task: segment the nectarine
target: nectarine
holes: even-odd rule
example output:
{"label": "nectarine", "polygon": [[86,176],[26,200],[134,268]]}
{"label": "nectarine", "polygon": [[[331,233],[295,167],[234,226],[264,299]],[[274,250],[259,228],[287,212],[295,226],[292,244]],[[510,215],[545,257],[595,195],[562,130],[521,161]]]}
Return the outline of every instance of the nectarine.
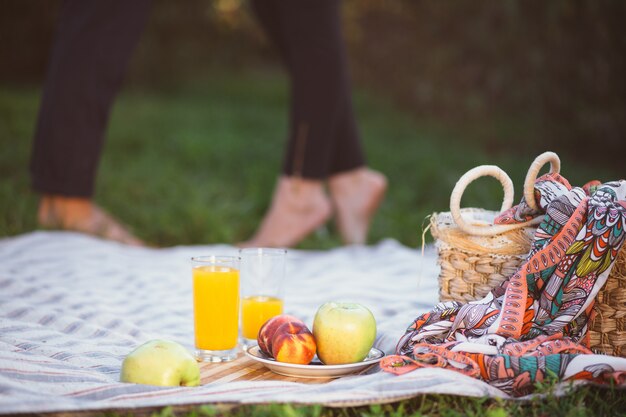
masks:
{"label": "nectarine", "polygon": [[282,325],[289,322],[294,322],[304,324],[303,322],[294,316],[284,314],[273,317],[264,323],[260,329],[257,338],[258,346],[262,352],[271,357],[272,355],[272,339],[277,329]]}
{"label": "nectarine", "polygon": [[309,364],[315,355],[316,351],[316,342],[311,332],[304,323],[291,321],[283,324],[277,328],[272,339],[272,354],[276,361],[297,364]]}

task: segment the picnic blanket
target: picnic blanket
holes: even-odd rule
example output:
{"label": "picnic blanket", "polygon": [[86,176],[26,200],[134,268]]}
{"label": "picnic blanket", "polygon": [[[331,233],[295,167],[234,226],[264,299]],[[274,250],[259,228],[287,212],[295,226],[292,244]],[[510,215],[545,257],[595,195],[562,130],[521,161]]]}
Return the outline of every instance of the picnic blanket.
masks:
{"label": "picnic blanket", "polygon": [[[357,405],[395,401],[424,393],[436,393],[475,396],[508,397],[504,392],[476,379],[445,369],[424,369],[398,377],[384,372],[340,378],[328,383],[313,385],[281,381],[246,381],[208,384],[198,387],[160,387],[119,383],[119,372],[123,358],[138,345],[153,338],[172,339],[193,350],[193,326],[190,257],[196,255],[237,253],[235,248],[223,245],[176,247],[160,249],[131,247],[70,232],[35,232],[0,240],[0,414],[117,409],[207,403],[263,403],[272,402],[313,403],[335,406]],[[385,240],[373,246],[344,247],[326,251],[289,251],[285,310],[310,324],[319,305],[330,300],[355,301],[368,306],[378,320],[377,346],[389,354],[393,353],[410,317],[429,310],[437,301],[437,269],[434,249],[428,247],[424,255],[393,240]]]}
{"label": "picnic blanket", "polygon": [[[475,380],[446,370],[431,370],[402,378],[380,372],[367,375],[341,378],[326,384],[312,385],[291,382],[263,381],[212,384],[191,388],[168,388],[119,383],[119,372],[123,358],[136,346],[152,338],[172,339],[193,350],[193,323],[190,256],[207,254],[234,254],[236,249],[225,245],[178,247],[159,249],[130,247],[70,232],[37,232],[0,240],[0,413],[90,410],[223,402],[252,403],[273,402],[318,403],[330,405],[361,404],[390,401],[413,396],[421,392],[503,396],[501,392]],[[378,321],[377,347],[392,353],[410,315],[430,308],[437,299],[435,251],[428,250],[423,258],[419,251],[405,247],[391,239],[369,247],[344,247],[327,251],[289,251],[285,311],[302,319],[310,326],[317,307],[328,300],[348,300],[362,303],[370,308]]]}

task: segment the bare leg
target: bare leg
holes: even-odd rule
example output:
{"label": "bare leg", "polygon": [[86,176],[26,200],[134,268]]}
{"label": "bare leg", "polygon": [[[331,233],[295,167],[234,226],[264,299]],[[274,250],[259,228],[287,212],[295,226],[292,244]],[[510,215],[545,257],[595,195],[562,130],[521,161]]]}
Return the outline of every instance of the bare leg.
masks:
{"label": "bare leg", "polygon": [[340,234],[345,244],[366,244],[367,235],[371,221],[384,196],[387,186],[387,179],[382,173],[363,167],[334,175],[329,178],[329,188],[336,211],[336,220]]}
{"label": "bare leg", "polygon": [[41,197],[38,212],[38,221],[41,226],[51,228],[56,228],[81,232],[135,246],[144,246],[143,242],[134,236],[121,224],[89,199],[80,197],[68,197],[57,195],[46,194]]}
{"label": "bare leg", "polygon": [[265,216],[259,229],[253,238],[239,245],[243,247],[291,247],[297,244],[317,228],[327,222],[331,215],[332,210],[330,202],[324,191],[324,186],[322,181],[304,179],[296,177],[281,176],[278,181],[269,211]]}

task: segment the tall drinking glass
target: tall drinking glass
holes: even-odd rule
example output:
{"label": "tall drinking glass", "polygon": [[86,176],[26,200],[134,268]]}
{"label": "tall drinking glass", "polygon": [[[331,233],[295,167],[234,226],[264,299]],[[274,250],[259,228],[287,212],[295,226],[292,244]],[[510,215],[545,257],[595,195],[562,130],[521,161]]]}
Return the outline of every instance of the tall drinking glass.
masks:
{"label": "tall drinking glass", "polygon": [[236,358],[238,351],[239,299],[240,283],[239,272],[240,262],[238,257],[226,256],[204,256],[192,258],[192,270],[196,356],[199,361],[212,362],[230,361]]}
{"label": "tall drinking glass", "polygon": [[241,304],[241,318],[243,345],[250,346],[255,344],[260,327],[269,319],[283,313],[283,285],[285,274],[287,251],[283,249],[271,248],[248,248],[240,250],[241,262],[242,297]]}

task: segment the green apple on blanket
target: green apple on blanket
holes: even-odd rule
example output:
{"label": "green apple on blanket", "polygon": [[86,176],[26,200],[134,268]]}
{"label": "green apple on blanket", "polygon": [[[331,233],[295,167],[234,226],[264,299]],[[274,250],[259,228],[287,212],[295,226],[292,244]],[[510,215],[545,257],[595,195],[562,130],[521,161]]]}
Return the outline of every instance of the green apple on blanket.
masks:
{"label": "green apple on blanket", "polygon": [[176,342],[164,340],[151,340],[134,349],[123,361],[120,377],[120,381],[133,383],[162,386],[196,386],[200,384],[200,371],[197,361],[185,348]]}

